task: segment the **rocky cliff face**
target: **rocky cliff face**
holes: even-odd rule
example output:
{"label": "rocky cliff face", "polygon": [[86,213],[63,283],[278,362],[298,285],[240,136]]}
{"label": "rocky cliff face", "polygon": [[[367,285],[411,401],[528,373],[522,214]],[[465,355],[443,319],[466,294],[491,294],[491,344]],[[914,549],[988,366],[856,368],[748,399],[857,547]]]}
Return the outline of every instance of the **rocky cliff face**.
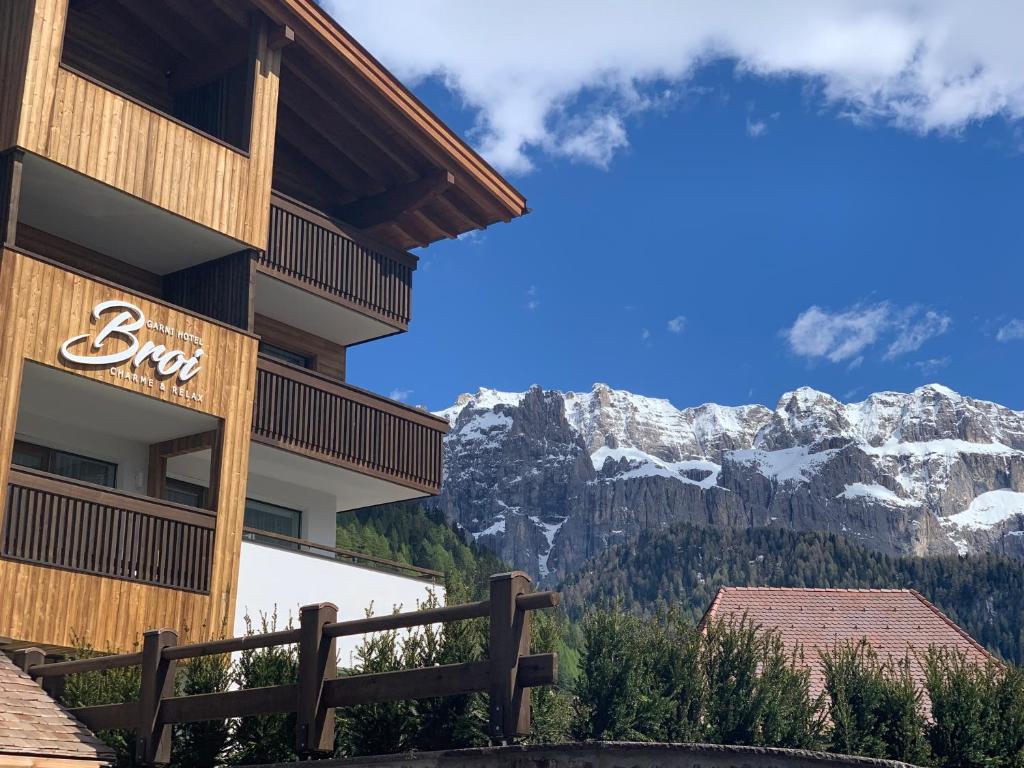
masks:
{"label": "rocky cliff face", "polygon": [[597,384],[588,394],[535,389],[520,394],[483,389],[440,413],[453,424],[445,444],[445,482],[437,504],[477,540],[540,580],[551,583],[602,549],[647,529],[683,521],[719,526],[778,526],[840,533],[884,552],[911,554],[993,551],[1024,557],[1024,413],[958,395],[945,387],[933,384],[908,393],[883,392],[849,405],[807,387],[783,395],[774,410],[758,405],[728,407],[711,404],[679,410],[665,400],[643,397]]}

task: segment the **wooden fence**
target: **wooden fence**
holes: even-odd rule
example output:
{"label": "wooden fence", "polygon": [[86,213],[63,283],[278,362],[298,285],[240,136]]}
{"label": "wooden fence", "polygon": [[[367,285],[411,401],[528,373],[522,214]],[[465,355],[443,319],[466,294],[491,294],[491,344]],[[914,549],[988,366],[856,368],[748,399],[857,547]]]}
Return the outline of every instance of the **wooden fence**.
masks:
{"label": "wooden fence", "polygon": [[[336,606],[327,602],[301,608],[299,627],[275,632],[178,646],[176,631],[167,629],[146,631],[141,652],[46,664],[45,652],[34,647],[16,652],[15,662],[52,694],[58,694],[65,676],[141,665],[141,684],[139,701],[77,708],[69,711],[92,730],[127,729],[135,732],[133,763],[142,766],[165,765],[170,759],[172,724],[282,713],[296,714],[296,751],[304,758],[331,755],[335,744],[334,708],[392,701],[432,698],[482,692],[489,694],[489,725],[492,738],[505,741],[530,733],[530,688],[554,683],[557,678],[557,654],[530,654],[530,611],[557,606],[560,595],[550,592],[532,592],[527,574],[516,572],[491,576],[489,599],[473,603],[338,622]],[[390,672],[338,677],[336,657],[336,638],[478,618],[489,618],[489,651],[487,660]],[[298,645],[298,675],[295,684],[175,697],[175,663],[198,657],[292,644]]]}

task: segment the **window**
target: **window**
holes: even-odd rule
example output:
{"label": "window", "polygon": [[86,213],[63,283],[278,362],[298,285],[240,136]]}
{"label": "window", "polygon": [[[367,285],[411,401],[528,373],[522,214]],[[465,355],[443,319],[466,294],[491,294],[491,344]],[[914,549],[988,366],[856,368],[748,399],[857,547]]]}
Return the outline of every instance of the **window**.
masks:
{"label": "window", "polygon": [[304,368],[313,368],[313,358],[260,340],[259,344],[259,351],[261,353],[287,363]]}
{"label": "window", "polygon": [[116,487],[117,464],[22,441],[16,439],[12,459],[12,464],[51,473],[81,481],[112,488]]}
{"label": "window", "polygon": [[197,508],[207,508],[208,489],[202,486],[171,478],[165,480],[164,500]]}
{"label": "window", "polygon": [[[244,522],[245,527],[296,538],[301,536],[301,511],[251,499],[246,499]],[[282,542],[271,537],[263,537],[257,534],[247,534],[248,538],[259,543],[298,549],[298,544]]]}

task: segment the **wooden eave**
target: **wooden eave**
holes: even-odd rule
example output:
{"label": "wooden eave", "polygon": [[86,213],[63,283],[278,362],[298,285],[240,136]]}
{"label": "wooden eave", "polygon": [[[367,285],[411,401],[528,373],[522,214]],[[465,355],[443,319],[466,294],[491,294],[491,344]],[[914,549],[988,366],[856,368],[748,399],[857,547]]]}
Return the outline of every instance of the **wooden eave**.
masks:
{"label": "wooden eave", "polygon": [[[394,168],[409,169],[408,153],[412,150],[412,174],[395,185],[406,186],[436,173],[448,173],[455,179],[448,189],[432,195],[410,210],[396,212],[392,218],[369,229],[374,236],[405,250],[526,214],[526,199],[426,107],[325,12],[311,0],[249,0],[277,24],[294,29],[296,45],[315,59],[326,71],[340,80],[339,97],[368,107],[374,121],[381,123],[375,141],[389,145],[383,151],[394,153]],[[383,200],[388,188],[386,182],[382,189],[365,190],[363,197],[377,196]],[[339,207],[356,201],[337,199]],[[291,52],[285,51],[286,66]]]}

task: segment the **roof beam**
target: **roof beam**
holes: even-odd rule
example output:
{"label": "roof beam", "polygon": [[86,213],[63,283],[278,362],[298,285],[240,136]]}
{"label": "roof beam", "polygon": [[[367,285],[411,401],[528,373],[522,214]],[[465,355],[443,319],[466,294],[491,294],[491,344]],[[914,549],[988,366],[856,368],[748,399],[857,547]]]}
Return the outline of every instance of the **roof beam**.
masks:
{"label": "roof beam", "polygon": [[465,186],[466,192],[476,198],[481,206],[495,211],[495,218],[510,219],[523,213],[525,199],[471,149],[452,134],[450,130],[359,45],[313,0],[251,0],[277,22],[309,30],[311,36],[302,35],[303,44],[311,49],[364,100],[389,117],[389,123],[436,166],[441,167],[449,165],[453,157],[460,166],[468,170],[470,177]]}
{"label": "roof beam", "polygon": [[[309,96],[321,100],[333,110],[335,118],[349,126],[366,141],[371,142],[381,154],[390,159],[402,172],[413,176],[417,175],[416,169],[380,136],[387,135],[380,126],[370,123],[364,116],[370,113],[371,108],[365,105],[353,104],[342,98],[339,90],[329,88],[323,79],[318,79],[310,74],[304,67],[293,63],[288,57],[284,57],[283,68],[308,90]],[[287,100],[295,89],[293,83],[283,84],[281,90],[282,98]]]}
{"label": "roof beam", "polygon": [[340,188],[338,196],[347,191],[349,200],[360,190],[382,189],[383,185],[377,184],[375,179],[346,155],[332,149],[333,144],[325,140],[312,121],[306,121],[289,109],[281,110],[277,126],[278,134],[298,152],[336,181]]}
{"label": "roof beam", "polygon": [[271,30],[268,36],[268,47],[272,50],[277,51],[294,42],[295,38],[294,30],[286,25],[278,25]]}
{"label": "roof beam", "polygon": [[411,182],[393,187],[379,194],[357,200],[340,208],[338,217],[362,229],[371,228],[394,221],[402,215],[416,211],[426,203],[442,194],[455,184],[454,174],[445,170],[439,170]]}
{"label": "roof beam", "polygon": [[439,233],[439,236],[432,236],[430,242],[433,242],[444,238],[455,239],[459,236],[452,228],[440,222],[435,218],[427,215],[421,210],[416,210],[406,214],[406,218],[418,223],[428,231],[435,230]]}
{"label": "roof beam", "polygon": [[[336,111],[330,103],[326,109],[310,109],[309,104],[316,104],[319,98],[302,80],[290,78],[282,83],[279,100],[281,104],[320,136],[332,149],[349,162],[359,167],[378,187],[373,193],[390,186],[417,178],[421,174],[414,172],[397,171],[379,149],[366,135],[348,127],[343,112]],[[370,193],[370,189],[356,190],[359,195]]]}

